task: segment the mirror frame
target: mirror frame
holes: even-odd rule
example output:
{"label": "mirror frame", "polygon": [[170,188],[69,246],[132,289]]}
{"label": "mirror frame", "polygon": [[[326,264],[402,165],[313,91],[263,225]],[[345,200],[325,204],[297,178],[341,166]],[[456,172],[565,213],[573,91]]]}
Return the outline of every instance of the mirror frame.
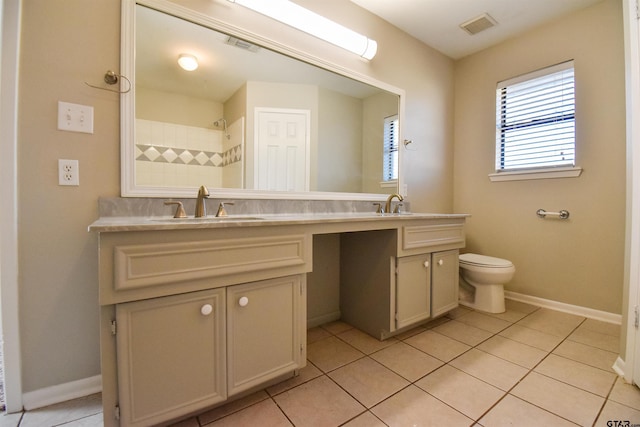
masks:
{"label": "mirror frame", "polygon": [[[132,90],[121,94],[120,110],[121,144],[121,197],[180,197],[191,198],[196,196],[197,188],[180,187],[138,186],[135,181],[135,134],[135,51],[136,17],[135,6],[139,4],[248,41],[293,58],[389,92],[398,96],[398,114],[400,125],[398,140],[403,141],[404,104],[405,92],[401,89],[346,68],[324,60],[308,53],[290,47],[197,11],[192,10],[166,0],[121,0],[121,74],[129,79]],[[274,199],[297,200],[386,200],[389,194],[332,192],[311,191],[307,192],[277,192],[261,190],[212,188],[215,197],[234,199]],[[396,192],[400,193],[404,186],[403,167],[403,144],[399,144],[398,163],[398,179],[396,183]]]}

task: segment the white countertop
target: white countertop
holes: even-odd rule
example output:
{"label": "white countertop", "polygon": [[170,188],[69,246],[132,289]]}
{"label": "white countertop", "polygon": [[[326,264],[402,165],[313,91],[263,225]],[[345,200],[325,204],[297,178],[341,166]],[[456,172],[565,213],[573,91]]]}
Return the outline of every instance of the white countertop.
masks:
{"label": "white countertop", "polygon": [[256,226],[275,226],[329,223],[399,221],[434,219],[465,219],[469,214],[410,213],[394,214],[382,214],[362,212],[358,213],[347,213],[293,214],[275,214],[237,215],[220,218],[209,216],[201,218],[174,218],[169,216],[161,217],[103,217],[97,220],[88,227],[88,231],[103,232],[176,230],[183,229],[224,228]]}

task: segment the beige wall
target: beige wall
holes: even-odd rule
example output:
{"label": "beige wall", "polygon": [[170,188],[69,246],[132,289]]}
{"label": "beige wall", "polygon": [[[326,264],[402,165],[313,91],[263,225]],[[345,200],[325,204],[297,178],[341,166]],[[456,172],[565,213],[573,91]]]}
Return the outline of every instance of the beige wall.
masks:
{"label": "beige wall", "polygon": [[312,158],[312,173],[311,189],[316,191],[349,192],[363,192],[362,181],[363,170],[361,161],[363,148],[362,124],[363,120],[363,103],[361,99],[356,98],[319,87],[318,96],[318,143],[315,148],[316,156]]}
{"label": "beige wall", "polygon": [[218,119],[223,117],[224,110],[222,104],[204,99],[170,92],[165,92],[136,85],[136,118],[184,125],[204,128],[215,129],[213,122]]}
{"label": "beige wall", "polygon": [[[455,67],[455,94],[454,211],[471,213],[467,228],[467,250],[512,260],[517,268],[515,278],[506,288],[510,291],[620,314],[623,282],[625,205],[625,121],[623,27],[621,1],[606,0],[589,8],[502,44],[458,61]],[[585,169],[579,178],[502,182],[490,182],[487,175],[494,171],[495,145],[495,89],[498,81],[570,59],[575,59],[577,128],[576,149],[577,165]],[[566,209],[572,214],[569,220],[539,219],[534,213],[540,208],[551,211]]]}
{"label": "beige wall", "polygon": [[[99,196],[117,196],[119,192],[119,98],[117,94],[87,87],[84,83],[100,84],[107,69],[118,70],[119,46],[119,8],[114,0],[86,1],[81,0],[55,1],[22,1],[23,13],[19,84],[18,161],[18,186],[19,306],[23,388],[24,392],[97,375],[100,371],[99,358],[97,274],[97,236],[87,232],[87,227],[97,216],[97,200]],[[94,135],[57,131],[57,104],[58,100],[94,106]],[[80,187],[62,187],[57,185],[57,159],[79,159]]]}
{"label": "beige wall", "polygon": [[[98,197],[119,195],[119,95],[90,88],[84,82],[100,84],[107,69],[119,69],[120,11],[118,0],[30,0],[23,2],[18,149],[18,168],[20,336],[21,341],[23,389],[27,392],[92,376],[99,374],[97,271],[97,236],[87,232],[87,226],[97,218]],[[318,56],[406,90],[406,135],[420,152],[406,161],[409,196],[416,211],[448,212],[452,207],[452,127],[453,61],[345,0],[299,1],[304,5],[370,36],[379,41],[379,54],[373,61],[367,62],[339,49],[328,48],[326,44],[232,5],[225,0],[173,0],[254,30],[283,43],[294,45]],[[57,131],[56,126],[58,100],[94,106],[95,112],[95,130],[93,135]],[[59,187],[57,183],[57,162],[59,158],[78,159],[80,166],[80,187]]]}

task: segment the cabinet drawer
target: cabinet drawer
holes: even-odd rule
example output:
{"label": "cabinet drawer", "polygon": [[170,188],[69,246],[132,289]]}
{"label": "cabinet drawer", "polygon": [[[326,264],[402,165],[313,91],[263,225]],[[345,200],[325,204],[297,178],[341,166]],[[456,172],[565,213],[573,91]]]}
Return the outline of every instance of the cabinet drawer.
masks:
{"label": "cabinet drawer", "polygon": [[307,235],[296,235],[274,236],[188,242],[160,243],[137,245],[115,246],[114,251],[114,291],[127,291],[151,286],[211,278],[238,276],[239,281],[246,281],[247,273],[279,269],[278,275],[282,275],[282,269],[304,267],[311,257]]}
{"label": "cabinet drawer", "polygon": [[464,246],[465,242],[465,237],[463,228],[463,224],[435,224],[431,225],[402,226],[401,242],[400,246],[402,251],[406,253],[414,253],[438,250],[459,248]]}

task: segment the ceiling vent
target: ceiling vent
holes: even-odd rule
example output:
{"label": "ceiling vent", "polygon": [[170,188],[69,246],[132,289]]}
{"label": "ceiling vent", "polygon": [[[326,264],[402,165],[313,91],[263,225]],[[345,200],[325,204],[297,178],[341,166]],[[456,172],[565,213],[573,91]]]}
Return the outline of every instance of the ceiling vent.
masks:
{"label": "ceiling vent", "polygon": [[485,14],[470,20],[460,25],[461,28],[471,35],[473,35],[497,25],[497,21],[494,20],[489,14],[485,13]]}
{"label": "ceiling vent", "polygon": [[226,41],[226,44],[242,49],[247,50],[251,52],[256,52],[261,49],[260,48],[259,46],[255,45],[244,40],[239,39],[231,36],[230,35]]}

